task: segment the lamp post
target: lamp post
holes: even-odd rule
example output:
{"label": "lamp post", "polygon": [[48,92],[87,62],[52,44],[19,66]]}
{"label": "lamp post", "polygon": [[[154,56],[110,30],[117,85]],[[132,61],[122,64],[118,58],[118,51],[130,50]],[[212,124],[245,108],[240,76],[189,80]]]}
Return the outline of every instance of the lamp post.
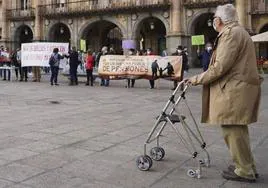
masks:
{"label": "lamp post", "polygon": [[212,21],[210,17],[207,22],[208,27],[212,27]]}
{"label": "lamp post", "polygon": [[150,29],[153,30],[154,30],[155,26],[153,21],[151,22],[150,23]]}

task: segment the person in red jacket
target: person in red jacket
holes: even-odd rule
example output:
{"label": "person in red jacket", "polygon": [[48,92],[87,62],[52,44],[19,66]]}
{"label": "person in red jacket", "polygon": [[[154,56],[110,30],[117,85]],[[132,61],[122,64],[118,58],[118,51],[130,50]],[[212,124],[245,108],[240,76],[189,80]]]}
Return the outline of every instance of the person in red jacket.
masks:
{"label": "person in red jacket", "polygon": [[94,60],[94,56],[93,58],[91,50],[88,50],[87,52],[86,63],[85,68],[86,66],[87,80],[87,81],[85,85],[89,85],[89,77],[91,81],[91,86],[93,86],[93,74]]}

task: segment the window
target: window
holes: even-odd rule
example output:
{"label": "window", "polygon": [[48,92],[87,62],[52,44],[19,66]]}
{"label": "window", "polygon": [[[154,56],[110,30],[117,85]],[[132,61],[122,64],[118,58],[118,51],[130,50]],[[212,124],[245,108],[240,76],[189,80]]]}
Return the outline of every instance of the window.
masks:
{"label": "window", "polygon": [[94,5],[98,4],[98,0],[89,0],[89,3]]}
{"label": "window", "polygon": [[64,7],[66,2],[66,0],[54,0],[53,3],[53,7],[58,8]]}
{"label": "window", "polygon": [[21,10],[27,10],[29,7],[29,0],[21,0]]}

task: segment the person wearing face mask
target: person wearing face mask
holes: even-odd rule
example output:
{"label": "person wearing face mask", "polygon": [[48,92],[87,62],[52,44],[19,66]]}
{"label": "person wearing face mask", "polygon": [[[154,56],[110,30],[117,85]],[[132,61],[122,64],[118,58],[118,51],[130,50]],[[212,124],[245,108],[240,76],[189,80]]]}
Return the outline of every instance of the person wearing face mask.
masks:
{"label": "person wearing face mask", "polygon": [[238,19],[235,7],[231,3],[217,7],[214,18],[213,23],[215,30],[219,33],[215,41],[214,48],[210,63],[208,69],[202,73],[185,80],[188,84],[194,85],[203,85],[202,110],[202,122],[214,125],[220,125],[225,142],[228,148],[234,164],[229,166],[227,170],[223,171],[222,177],[228,180],[247,182],[256,182],[258,176],[252,152],[250,146],[250,142],[248,129],[248,125],[257,121],[259,107],[261,95],[261,83],[263,79],[259,77],[256,62],[255,48],[252,39],[246,30],[238,24]]}
{"label": "person wearing face mask", "polygon": [[[127,83],[126,88],[131,88],[129,87],[133,88],[135,84],[135,79],[133,78],[127,78]],[[128,54],[129,56],[136,55],[134,54],[135,50],[135,49],[129,49]]]}
{"label": "person wearing face mask", "polygon": [[206,71],[208,68],[210,61],[210,60],[212,53],[212,45],[211,43],[207,43],[204,51],[200,53],[199,50],[197,52],[199,60],[200,59],[203,69],[203,71]]}
{"label": "person wearing face mask", "polygon": [[[177,49],[177,51],[171,55],[177,56],[181,56],[182,57],[182,61],[181,76],[181,80],[183,80],[184,75],[184,71],[187,70],[188,62],[188,58],[185,52],[184,51],[182,46],[178,46]],[[174,80],[174,88],[173,86],[172,90],[175,90],[177,86],[178,82],[177,80]],[[181,86],[181,92],[184,88],[183,83]]]}

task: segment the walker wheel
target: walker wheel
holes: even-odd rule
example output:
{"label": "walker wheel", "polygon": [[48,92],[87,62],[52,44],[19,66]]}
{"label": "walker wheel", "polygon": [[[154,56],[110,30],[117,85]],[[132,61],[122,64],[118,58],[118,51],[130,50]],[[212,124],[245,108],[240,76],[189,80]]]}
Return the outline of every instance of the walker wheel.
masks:
{"label": "walker wheel", "polygon": [[163,158],[162,156],[163,159],[165,155],[165,150],[161,147],[158,148],[162,151]]}
{"label": "walker wheel", "polygon": [[209,159],[205,159],[205,163],[206,167],[210,167],[210,160]]}
{"label": "walker wheel", "polygon": [[148,163],[150,164],[149,168],[151,168],[153,163],[153,161],[151,157],[147,155],[144,156],[148,159],[147,160],[151,161]]}
{"label": "walker wheel", "polygon": [[159,147],[155,147],[150,150],[150,155],[153,160],[159,161],[163,159],[165,155],[165,152],[163,148]]}
{"label": "walker wheel", "polygon": [[196,173],[195,170],[191,169],[190,169],[187,171],[187,175],[192,178],[195,178],[196,177]]}
{"label": "walker wheel", "polygon": [[202,166],[205,166],[205,160],[199,160],[199,164]]}
{"label": "walker wheel", "polygon": [[206,167],[210,167],[210,163],[209,159],[205,159],[203,160],[199,160],[200,165]]}
{"label": "walker wheel", "polygon": [[136,164],[139,169],[139,170],[143,171],[147,171],[151,168],[152,164],[152,159],[147,155],[141,155],[143,156],[139,156],[136,161]]}

